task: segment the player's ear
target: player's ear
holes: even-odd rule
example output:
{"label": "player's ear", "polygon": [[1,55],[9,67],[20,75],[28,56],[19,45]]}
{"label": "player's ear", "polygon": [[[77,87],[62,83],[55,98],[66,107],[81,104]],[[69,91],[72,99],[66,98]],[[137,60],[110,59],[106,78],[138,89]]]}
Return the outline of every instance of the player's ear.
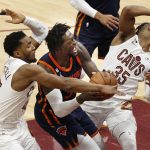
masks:
{"label": "player's ear", "polygon": [[17,50],[13,52],[13,55],[18,58],[20,57],[20,52]]}

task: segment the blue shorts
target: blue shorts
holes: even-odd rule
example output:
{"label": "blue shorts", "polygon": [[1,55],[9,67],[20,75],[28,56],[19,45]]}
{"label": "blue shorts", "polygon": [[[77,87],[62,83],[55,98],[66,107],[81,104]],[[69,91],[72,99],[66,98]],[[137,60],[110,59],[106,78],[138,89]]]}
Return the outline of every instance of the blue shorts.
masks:
{"label": "blue shorts", "polygon": [[40,126],[42,128],[57,140],[60,145],[65,149],[70,149],[78,145],[78,141],[77,136],[78,134],[83,135],[89,134],[90,136],[94,136],[98,131],[97,127],[94,124],[90,119],[86,113],[80,108],[79,108],[74,111],[69,115],[63,118],[61,118],[59,119],[61,123],[62,124],[58,124],[50,125],[47,121],[42,112],[42,110],[38,104],[37,105],[36,103],[34,113],[35,111],[35,118],[38,123]]}
{"label": "blue shorts", "polygon": [[[109,50],[109,45],[110,47],[111,42],[118,32],[119,31],[115,29],[112,31],[110,30],[106,27],[99,23],[100,22],[94,19],[89,17],[85,17],[82,22],[81,26],[76,26],[75,29],[74,36],[75,34],[75,39],[82,43],[87,49],[91,57],[96,47],[97,48],[98,46],[98,57],[100,58],[104,58]],[[76,23],[77,25],[79,21],[80,22],[81,19],[79,18]]]}

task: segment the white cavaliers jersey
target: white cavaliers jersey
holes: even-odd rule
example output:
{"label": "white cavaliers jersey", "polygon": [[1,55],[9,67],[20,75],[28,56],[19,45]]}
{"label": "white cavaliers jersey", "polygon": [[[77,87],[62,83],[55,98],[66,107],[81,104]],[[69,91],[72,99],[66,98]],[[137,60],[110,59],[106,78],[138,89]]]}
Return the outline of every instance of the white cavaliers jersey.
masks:
{"label": "white cavaliers jersey", "polygon": [[126,94],[126,96],[121,96],[115,95],[111,98],[105,101],[101,102],[85,102],[88,106],[93,105],[91,106],[106,107],[112,107],[116,105],[125,100],[130,100],[134,96],[137,91],[138,86],[138,82],[143,81],[144,79],[144,74],[148,71],[150,70],[150,52],[144,52],[139,44],[138,36],[136,35],[131,38],[125,42],[119,45],[114,46],[110,46],[109,52],[105,58],[103,63],[100,69],[101,70],[106,69],[104,70],[109,70],[113,71],[118,81],[118,90]]}
{"label": "white cavaliers jersey", "polygon": [[12,78],[14,74],[22,65],[26,64],[26,62],[16,58],[10,57],[6,63],[4,67],[4,69],[3,73],[1,77],[1,82],[2,84],[0,88],[0,124],[5,124],[3,123],[10,124],[14,124],[18,123],[20,118],[21,118],[24,113],[30,96],[34,88],[34,82],[31,84],[24,90],[20,92],[13,90],[11,86]]}

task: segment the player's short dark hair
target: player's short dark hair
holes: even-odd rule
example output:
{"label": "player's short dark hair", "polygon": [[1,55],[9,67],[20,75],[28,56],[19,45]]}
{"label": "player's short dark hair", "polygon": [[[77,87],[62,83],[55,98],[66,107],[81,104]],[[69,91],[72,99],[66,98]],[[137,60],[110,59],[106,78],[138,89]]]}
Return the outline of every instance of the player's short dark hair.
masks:
{"label": "player's short dark hair", "polygon": [[69,26],[65,24],[60,23],[56,23],[50,31],[49,29],[49,32],[46,38],[47,45],[49,50],[51,53],[56,53],[53,51],[60,47],[63,43],[64,41],[63,42],[63,37],[66,32],[66,31],[70,29],[70,26]]}
{"label": "player's short dark hair", "polygon": [[20,31],[16,32],[14,32],[6,36],[6,37],[3,44],[4,45],[4,49],[7,54],[11,56],[13,56],[13,52],[15,51],[18,46],[20,46],[21,42],[20,44],[20,40],[26,36],[24,32]]}
{"label": "player's short dark hair", "polygon": [[138,36],[140,32],[141,33],[145,28],[145,27],[150,26],[150,23],[146,22],[145,22],[141,24],[136,28],[136,33]]}

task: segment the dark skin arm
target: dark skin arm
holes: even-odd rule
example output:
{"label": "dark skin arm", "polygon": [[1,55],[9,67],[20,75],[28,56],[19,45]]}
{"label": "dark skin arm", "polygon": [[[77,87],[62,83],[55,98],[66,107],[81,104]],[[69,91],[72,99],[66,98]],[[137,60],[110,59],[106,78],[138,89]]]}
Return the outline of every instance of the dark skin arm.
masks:
{"label": "dark skin arm", "polygon": [[27,65],[24,65],[17,70],[13,76],[12,81],[12,88],[17,91],[21,91],[28,87],[33,81],[37,81],[41,86],[54,89],[55,88],[62,89],[71,92],[96,92],[100,94],[104,94],[103,93],[112,95],[113,94],[117,93],[116,87],[102,85],[89,83],[78,79],[73,78],[69,78],[59,77],[59,76],[48,73],[41,67],[37,65],[25,64]]}
{"label": "dark skin arm", "polygon": [[[87,50],[84,46],[83,44],[82,46],[82,44],[78,42],[77,45],[78,51],[78,55],[81,61],[82,68],[83,68],[86,73],[89,77],[90,79],[93,74],[94,73],[99,72],[99,71],[96,65],[92,60]],[[107,76],[109,72],[110,73],[112,73],[108,70],[109,71],[103,70],[103,74],[104,72]]]}
{"label": "dark skin arm", "polygon": [[134,28],[135,22],[135,17],[145,15],[150,16],[150,9],[147,8],[142,6],[137,6],[131,5],[133,6],[128,6],[124,7],[120,16],[119,23],[119,32],[112,42],[111,46],[112,45],[117,45],[122,43],[126,41],[130,38],[135,35],[135,26]]}
{"label": "dark skin arm", "polygon": [[[82,94],[84,93],[80,94],[80,95],[77,99],[78,103],[81,104],[85,101],[88,100],[95,101],[99,101],[104,100],[110,98],[111,94],[106,95],[98,93],[99,92],[85,92],[87,93]],[[52,88],[50,88],[42,87],[42,89],[45,95],[46,95],[54,89]],[[53,74],[53,72],[48,68],[42,64],[37,64],[39,65],[47,71],[48,73]]]}
{"label": "dark skin arm", "polygon": [[97,93],[93,93],[89,92],[87,93],[83,93],[77,96],[76,99],[79,104],[81,104],[85,101],[102,101],[111,97],[109,94],[109,96],[107,95],[108,96],[104,95],[106,96],[102,95],[101,95]]}
{"label": "dark skin arm", "polygon": [[79,42],[77,42],[78,55],[81,61],[82,68],[83,68],[86,73],[89,77],[89,79],[92,75],[92,72],[98,72],[99,71],[97,67],[93,61],[92,60],[86,48]]}
{"label": "dark skin arm", "polygon": [[[77,42],[78,54],[79,57],[81,61],[82,67],[89,77],[93,76],[92,75],[92,72],[96,72],[99,71],[96,66],[94,62],[92,61],[90,56],[87,50],[86,49],[81,43]],[[45,66],[41,64],[38,64],[43,68],[49,73],[53,74],[53,72]],[[49,93],[51,90],[52,92],[52,89],[48,89],[44,87],[42,87],[45,94],[45,95]]]}

